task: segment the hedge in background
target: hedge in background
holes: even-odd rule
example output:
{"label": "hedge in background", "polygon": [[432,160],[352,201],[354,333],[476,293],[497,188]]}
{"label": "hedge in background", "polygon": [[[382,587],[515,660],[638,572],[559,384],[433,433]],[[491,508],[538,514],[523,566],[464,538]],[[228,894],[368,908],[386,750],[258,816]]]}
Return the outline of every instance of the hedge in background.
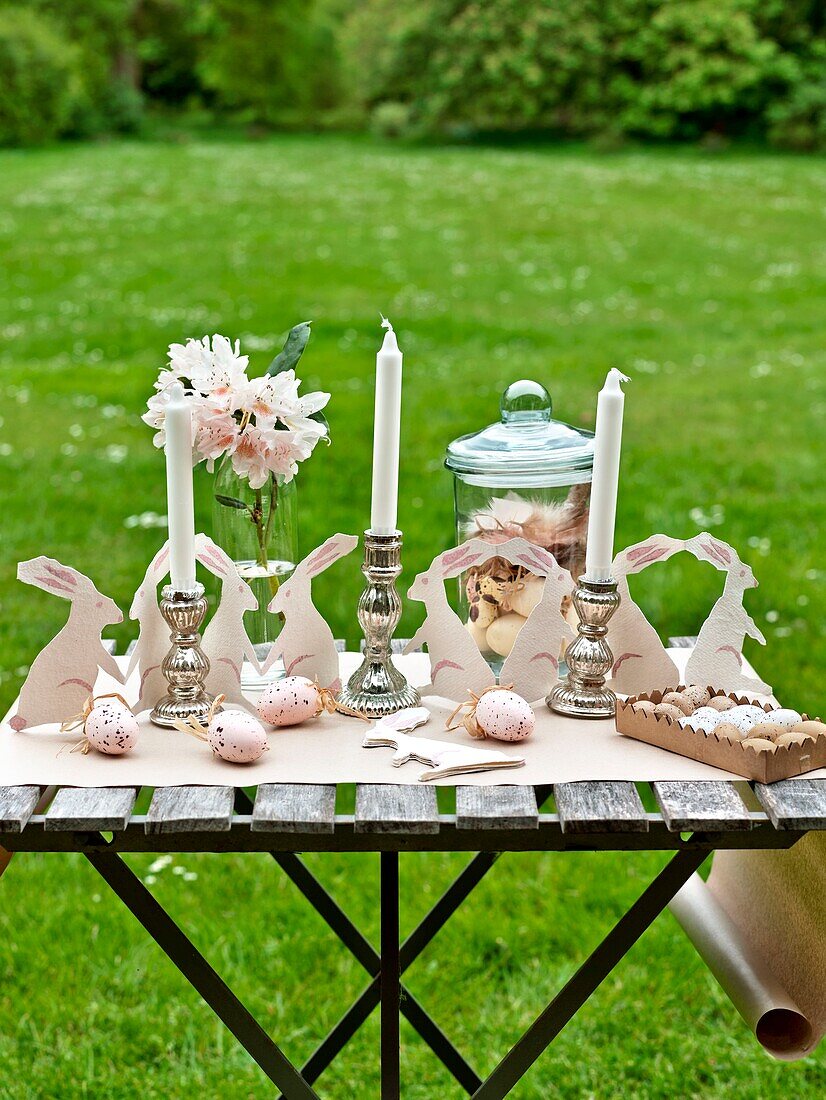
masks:
{"label": "hedge in background", "polygon": [[62,35],[59,28],[46,17],[27,8],[12,6],[2,10],[0,21],[0,145],[26,145],[55,139],[69,129],[80,98],[81,88],[76,64],[77,53]]}
{"label": "hedge in background", "polygon": [[[26,0],[25,7],[29,24],[48,28],[52,39],[58,38],[73,72],[68,117],[61,124],[59,132],[81,137],[108,131],[134,131],[139,123],[142,109],[136,48],[135,18],[146,0]],[[0,34],[20,24],[18,13],[24,5],[0,0]],[[35,99],[26,108],[32,115],[30,129],[34,132],[43,130],[43,137],[28,139],[34,141],[55,136]],[[52,80],[52,69],[43,74],[43,81]]]}
{"label": "hedge in background", "polygon": [[209,0],[203,4],[205,24],[199,72],[203,86],[224,109],[248,112],[252,121],[275,126],[312,124],[315,112],[334,107],[339,97],[332,31],[318,15],[318,5],[309,0]]}
{"label": "hedge in background", "polygon": [[[397,128],[404,117],[409,131],[431,134],[542,132],[576,136],[610,133],[648,138],[694,138],[710,132],[729,135],[770,133],[775,141],[810,148],[823,142],[826,125],[826,91],[824,87],[823,4],[809,0],[587,0],[422,0],[403,16],[388,0],[364,0],[347,21],[342,40],[352,55],[349,70],[366,73],[359,86],[363,100]],[[377,46],[375,27],[385,29],[386,40]]]}

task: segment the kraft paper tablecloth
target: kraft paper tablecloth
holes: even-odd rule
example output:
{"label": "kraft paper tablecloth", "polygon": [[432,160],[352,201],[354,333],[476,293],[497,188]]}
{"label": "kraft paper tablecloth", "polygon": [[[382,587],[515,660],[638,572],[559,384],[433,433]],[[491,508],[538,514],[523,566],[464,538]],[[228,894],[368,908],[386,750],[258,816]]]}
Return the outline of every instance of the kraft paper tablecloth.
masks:
{"label": "kraft paper tablecloth", "polygon": [[[360,747],[368,724],[341,715],[327,716],[298,727],[270,732],[270,749],[255,765],[232,765],[215,758],[206,745],[182,732],[153,727],[144,713],[137,748],[123,757],[108,757],[91,751],[88,755],[68,752],[78,737],[77,733],[61,734],[55,725],[17,733],[5,721],[0,729],[0,785],[47,784],[79,786],[255,785],[259,783],[416,783],[426,767],[414,761],[397,768],[391,766],[392,749]],[[484,745],[527,760],[523,768],[452,777],[436,782],[446,785],[542,784],[594,780],[660,781],[737,779],[741,777],[616,734],[613,721],[572,720],[551,713],[543,703],[536,704],[537,724],[533,738],[519,745],[488,741]],[[448,733],[443,723],[455,704],[427,697],[422,701],[432,712],[431,720],[412,734],[477,745],[463,729]],[[421,685],[429,679],[427,655],[413,654],[396,660],[413,684]],[[346,679],[359,659],[353,654],[343,654],[342,675]],[[112,681],[100,679],[98,693],[118,688]],[[689,651],[671,650],[673,658],[685,662]],[[826,768],[810,776],[826,777]]]}

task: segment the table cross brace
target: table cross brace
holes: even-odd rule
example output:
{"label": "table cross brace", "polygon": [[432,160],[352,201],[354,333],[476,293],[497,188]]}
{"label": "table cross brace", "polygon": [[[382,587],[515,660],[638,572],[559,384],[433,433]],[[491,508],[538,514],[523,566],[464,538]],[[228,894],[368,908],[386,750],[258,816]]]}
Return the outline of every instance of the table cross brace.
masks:
{"label": "table cross brace", "polygon": [[521,1038],[474,1093],[471,1100],[502,1100],[513,1088],[620,961],[707,857],[707,853],[695,849],[680,851],[674,856],[588,957]]}
{"label": "table cross brace", "polygon": [[306,1062],[300,1073],[129,867],[116,852],[85,850],[87,859],[277,1087],[286,1100],[319,1100],[312,1085],[379,1004],[381,1008],[382,1100],[400,1100],[399,1017],[402,1013],[474,1100],[503,1100],[665,907],[709,854],[701,849],[683,849],[673,857],[483,1082],[410,992],[401,984],[401,975],[421,953],[499,857],[498,853],[478,853],[437,901],[410,935],[399,945],[399,883],[398,852],[381,853],[381,952],[377,952],[295,853],[270,853],[297,887],[368,972],[373,979]]}
{"label": "table cross brace", "polygon": [[[396,1030],[399,1010],[463,1088],[470,1094],[481,1084],[481,1079],[409,990],[400,983],[400,976],[424,949],[499,857],[499,853],[478,853],[463,870],[400,947],[398,941],[398,853],[381,853],[381,910],[384,915],[386,905],[395,906],[396,918],[395,940],[388,938],[387,943],[394,949],[387,955],[384,933],[387,922],[382,921],[382,952],[377,952],[329,893],[295,853],[270,852],[273,858],[333,931],[374,979],[302,1066],[302,1077],[309,1082],[315,1082],[380,1003],[382,1007],[382,1076],[398,1078],[398,1072],[385,1074],[387,1046],[384,1037],[389,1025],[389,1017],[385,1018],[384,1006],[388,998],[395,998]],[[249,812],[253,804],[244,790],[236,789],[235,800],[236,812]],[[396,972],[397,993],[390,984],[384,996],[382,983],[390,966]],[[389,959],[383,970],[382,957]]]}
{"label": "table cross brace", "polygon": [[266,1032],[125,862],[115,853],[103,851],[85,851],[86,858],[215,1013],[288,1100],[319,1100],[318,1095]]}

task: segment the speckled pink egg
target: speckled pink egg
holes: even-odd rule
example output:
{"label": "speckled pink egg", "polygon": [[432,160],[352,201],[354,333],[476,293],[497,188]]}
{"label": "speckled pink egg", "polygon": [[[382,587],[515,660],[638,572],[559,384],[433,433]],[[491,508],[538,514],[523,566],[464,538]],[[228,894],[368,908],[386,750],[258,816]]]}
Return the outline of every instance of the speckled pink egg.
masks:
{"label": "speckled pink egg", "polygon": [[292,676],[275,681],[264,690],[258,704],[258,713],[263,720],[277,727],[294,726],[314,717],[319,713],[320,705],[319,690],[315,683],[305,677]]}
{"label": "speckled pink egg", "polygon": [[210,722],[207,731],[207,740],[214,753],[227,762],[236,763],[249,763],[258,760],[268,747],[267,733],[260,722],[252,715],[244,711],[236,710],[228,710],[215,715]]}
{"label": "speckled pink egg", "polygon": [[487,736],[498,740],[514,742],[523,740],[530,736],[535,727],[535,714],[530,705],[520,696],[514,692],[503,689],[484,692],[476,706],[476,721]]}
{"label": "speckled pink egg", "polygon": [[137,743],[139,728],[137,719],[129,709],[116,700],[106,700],[95,705],[86,719],[84,728],[85,736],[94,749],[106,755],[121,755],[131,750]]}

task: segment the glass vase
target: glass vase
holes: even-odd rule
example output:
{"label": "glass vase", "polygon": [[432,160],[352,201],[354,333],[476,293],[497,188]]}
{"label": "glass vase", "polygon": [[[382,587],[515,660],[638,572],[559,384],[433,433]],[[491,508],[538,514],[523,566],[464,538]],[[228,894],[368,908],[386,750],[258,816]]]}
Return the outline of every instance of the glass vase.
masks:
{"label": "glass vase", "polygon": [[[245,614],[244,624],[261,663],[280,632],[283,622],[281,616],[269,613],[266,608],[282,583],[293,574],[297,558],[297,493],[295,480],[284,482],[273,473],[261,489],[252,489],[248,480],[237,475],[228,456],[220,464],[215,477],[213,507],[213,533],[215,541],[233,559],[240,574],[249,584],[258,600],[258,609]],[[261,679],[246,672],[242,679],[243,687],[261,687]],[[283,663],[277,661],[267,675],[267,682],[284,674]]]}

